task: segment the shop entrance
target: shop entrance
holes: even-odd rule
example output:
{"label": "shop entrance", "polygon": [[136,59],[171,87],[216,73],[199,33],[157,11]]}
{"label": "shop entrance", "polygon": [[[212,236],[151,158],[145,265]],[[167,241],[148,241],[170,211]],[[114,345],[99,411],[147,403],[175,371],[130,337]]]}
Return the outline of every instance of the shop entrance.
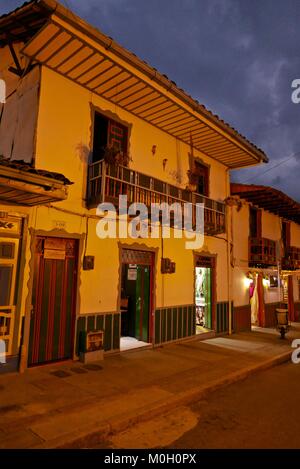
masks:
{"label": "shop entrance", "polygon": [[213,297],[214,296],[213,285],[214,271],[213,258],[207,257],[199,257],[196,262],[195,271],[195,289],[196,323],[196,333],[198,334],[210,331],[213,327],[213,308],[214,304]]}
{"label": "shop entrance", "polygon": [[153,252],[128,250],[122,250],[121,296],[120,302],[121,308],[121,350],[125,350],[145,346],[151,342],[151,337],[152,333],[151,328],[152,294],[153,256]]}
{"label": "shop entrance", "polygon": [[252,279],[250,279],[249,293],[250,293],[251,317],[251,327],[264,327],[265,323],[264,298],[263,277],[262,273],[252,274]]}

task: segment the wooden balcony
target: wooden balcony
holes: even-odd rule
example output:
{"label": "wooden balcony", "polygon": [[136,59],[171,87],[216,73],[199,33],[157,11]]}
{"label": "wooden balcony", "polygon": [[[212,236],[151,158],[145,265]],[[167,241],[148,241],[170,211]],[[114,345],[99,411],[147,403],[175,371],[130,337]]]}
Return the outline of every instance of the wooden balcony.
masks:
{"label": "wooden balcony", "polygon": [[295,270],[300,269],[300,248],[292,246],[290,246],[285,249],[285,255],[282,259],[282,268],[286,270]]}
{"label": "wooden balcony", "polygon": [[263,267],[276,265],[277,261],[276,260],[276,245],[275,241],[266,238],[258,237],[249,237],[249,266],[256,267]]}
{"label": "wooden balcony", "polygon": [[204,203],[204,230],[206,235],[213,235],[225,232],[225,204],[211,199],[201,195],[169,184],[163,181],[142,173],[135,171],[123,166],[108,165],[102,160],[89,165],[88,176],[88,182],[87,205],[89,208],[96,207],[99,203],[106,202],[112,202],[117,208],[119,201],[119,195],[127,195],[128,200],[128,204],[135,203],[143,203],[149,208],[152,203],[166,203],[170,205],[176,202],[181,204],[182,208],[185,202],[191,202],[193,209],[193,219],[195,221],[196,203]]}

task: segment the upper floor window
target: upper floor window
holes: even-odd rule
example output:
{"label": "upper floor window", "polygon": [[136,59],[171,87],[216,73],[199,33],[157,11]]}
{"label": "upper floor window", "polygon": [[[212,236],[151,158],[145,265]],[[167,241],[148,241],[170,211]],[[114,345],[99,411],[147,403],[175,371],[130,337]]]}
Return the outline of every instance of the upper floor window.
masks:
{"label": "upper floor window", "polygon": [[196,187],[196,192],[202,195],[207,196],[209,195],[209,168],[205,165],[204,165],[197,161],[194,161],[194,164],[193,175],[195,179]]}
{"label": "upper floor window", "polygon": [[290,223],[286,221],[282,221],[282,240],[284,247],[285,248],[291,247],[290,246]]}
{"label": "upper floor window", "polygon": [[106,148],[113,148],[118,151],[125,154],[127,153],[127,149],[128,129],[120,123],[113,120],[97,112],[96,111],[94,119],[93,153],[93,162],[99,161],[104,158]]}
{"label": "upper floor window", "polygon": [[249,227],[250,237],[258,238],[262,237],[261,216],[261,210],[259,210],[253,207],[250,208],[249,221]]}

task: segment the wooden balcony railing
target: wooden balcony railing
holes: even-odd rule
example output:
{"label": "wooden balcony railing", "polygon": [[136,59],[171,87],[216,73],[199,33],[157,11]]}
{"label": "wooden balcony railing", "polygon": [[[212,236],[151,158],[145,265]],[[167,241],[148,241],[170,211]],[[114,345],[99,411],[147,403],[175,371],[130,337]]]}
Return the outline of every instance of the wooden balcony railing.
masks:
{"label": "wooden balcony railing", "polygon": [[166,203],[171,205],[176,202],[182,205],[186,202],[192,203],[193,209],[193,219],[195,221],[196,203],[204,203],[204,230],[207,235],[225,233],[225,204],[193,192],[169,184],[163,181],[133,170],[123,166],[109,165],[102,160],[89,165],[88,180],[87,204],[89,208],[94,207],[103,202],[110,202],[117,206],[119,202],[119,195],[127,195],[128,200],[128,204],[135,203],[143,203],[148,207],[153,203]]}
{"label": "wooden balcony railing", "polygon": [[276,242],[272,240],[266,238],[258,237],[249,237],[249,266],[263,266],[276,265]]}
{"label": "wooden balcony railing", "polygon": [[282,268],[288,270],[293,270],[300,269],[300,248],[292,246],[290,246],[285,249],[285,255],[282,259]]}

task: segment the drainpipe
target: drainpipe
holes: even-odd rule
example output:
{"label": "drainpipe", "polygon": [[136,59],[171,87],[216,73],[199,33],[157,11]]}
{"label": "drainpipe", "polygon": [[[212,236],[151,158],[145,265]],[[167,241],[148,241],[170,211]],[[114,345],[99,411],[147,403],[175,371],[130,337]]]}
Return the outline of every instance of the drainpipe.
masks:
{"label": "drainpipe", "polygon": [[[229,307],[228,317],[229,317],[228,331],[230,336],[232,333],[232,323],[233,325],[232,316],[233,313],[232,308],[232,297],[231,274],[231,255],[230,251],[231,245],[231,241],[232,229],[231,231],[232,223],[232,208],[228,205],[226,205],[226,222],[227,256],[227,291]],[[226,181],[227,193],[230,197],[230,180],[229,167],[226,170]]]}

